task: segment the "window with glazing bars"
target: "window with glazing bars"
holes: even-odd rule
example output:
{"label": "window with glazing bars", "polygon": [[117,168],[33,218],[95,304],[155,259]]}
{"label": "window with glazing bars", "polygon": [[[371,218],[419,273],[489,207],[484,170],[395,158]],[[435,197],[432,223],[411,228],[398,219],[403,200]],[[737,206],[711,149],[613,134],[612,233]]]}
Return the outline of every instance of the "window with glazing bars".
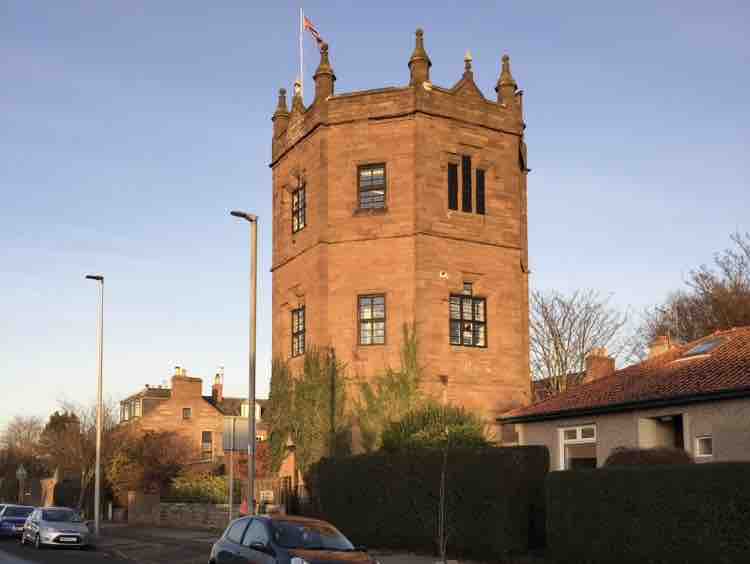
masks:
{"label": "window with glazing bars", "polygon": [[385,302],[385,295],[368,295],[366,296],[359,296],[358,300],[359,332],[359,341],[360,345],[373,345],[384,344],[385,340],[385,325],[386,321]]}
{"label": "window with glazing bars", "polygon": [[203,431],[202,434],[201,450],[203,459],[210,459],[213,453],[212,444],[212,431]]}
{"label": "window with glazing bars", "polygon": [[451,294],[450,299],[450,344],[463,346],[486,347],[486,298],[479,298],[468,295]]}
{"label": "window with glazing bars", "polygon": [[292,232],[295,233],[306,227],[306,191],[304,186],[292,192]]}
{"label": "window with glazing bars", "polygon": [[370,209],[385,208],[386,181],[385,164],[362,165],[358,169],[358,183],[359,207],[363,209]]}
{"label": "window with glazing bars", "polygon": [[292,356],[298,356],[304,354],[305,350],[305,307],[292,310]]}

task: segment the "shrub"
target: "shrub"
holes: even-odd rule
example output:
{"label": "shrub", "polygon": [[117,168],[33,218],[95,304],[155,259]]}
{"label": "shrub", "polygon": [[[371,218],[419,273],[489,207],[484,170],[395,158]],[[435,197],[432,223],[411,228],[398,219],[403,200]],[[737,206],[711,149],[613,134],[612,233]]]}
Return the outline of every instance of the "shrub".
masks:
{"label": "shrub", "polygon": [[420,448],[441,448],[445,446],[469,448],[479,448],[490,446],[484,435],[484,424],[480,418],[460,407],[429,404],[419,409],[406,414],[402,420],[389,424],[384,431],[382,437],[382,449],[389,452],[404,451]]}
{"label": "shrub", "polygon": [[750,463],[712,463],[619,468],[606,468],[595,470],[551,473],[546,480],[547,516],[547,535],[550,552],[561,564],[644,564],[724,564],[747,562],[750,552],[750,484],[746,478],[750,473]]}
{"label": "shrub", "polygon": [[[218,476],[207,473],[198,473],[194,474],[186,474],[176,477],[172,482],[168,492],[166,498],[173,501],[183,501],[221,504],[228,503],[228,478],[224,476]],[[242,482],[235,479],[235,499],[240,499]]]}
{"label": "shrub", "polygon": [[[317,515],[335,523],[355,544],[432,553],[436,551],[440,481],[444,453],[439,450],[421,449],[413,452],[377,453],[334,459],[324,459],[313,466],[306,480]],[[509,554],[525,552],[541,532],[539,516],[543,506],[544,479],[549,467],[549,455],[546,447],[510,447],[506,448],[460,449],[450,451],[447,469],[446,492],[448,552],[487,560],[503,558]]]}
{"label": "shrub", "polygon": [[603,466],[629,466],[652,465],[677,464],[689,464],[694,462],[691,456],[684,449],[660,447],[647,449],[645,448],[638,448],[620,447],[613,450],[606,460]]}

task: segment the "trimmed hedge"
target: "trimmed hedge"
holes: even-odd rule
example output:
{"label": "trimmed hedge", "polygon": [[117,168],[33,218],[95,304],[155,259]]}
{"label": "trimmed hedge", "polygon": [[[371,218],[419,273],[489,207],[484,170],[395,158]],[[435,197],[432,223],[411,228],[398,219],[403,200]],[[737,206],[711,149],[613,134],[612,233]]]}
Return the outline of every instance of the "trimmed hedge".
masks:
{"label": "trimmed hedge", "polygon": [[562,564],[709,564],[732,564],[750,561],[750,463],[710,463],[664,466],[607,468],[583,471],[555,472],[548,476],[546,486],[547,512],[547,536],[550,553]]}
{"label": "trimmed hedge", "polygon": [[[336,525],[357,545],[435,553],[443,453],[439,450],[419,450],[408,453],[376,453],[336,459],[323,459],[312,468],[307,480],[316,514]],[[449,530],[448,553],[457,555],[496,561],[510,554],[525,553],[530,546],[538,546],[544,543],[544,479],[549,469],[549,453],[545,446],[450,450],[446,482]]]}
{"label": "trimmed hedge", "polygon": [[613,450],[604,463],[604,467],[624,466],[660,465],[671,464],[692,464],[694,461],[690,454],[683,449],[662,447],[650,448],[640,448],[618,447]]}

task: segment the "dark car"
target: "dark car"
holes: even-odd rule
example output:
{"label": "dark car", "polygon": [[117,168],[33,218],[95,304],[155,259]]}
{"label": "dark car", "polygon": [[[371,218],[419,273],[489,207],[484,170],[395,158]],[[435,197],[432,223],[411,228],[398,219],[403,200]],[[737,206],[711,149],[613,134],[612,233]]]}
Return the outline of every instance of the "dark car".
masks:
{"label": "dark car", "polygon": [[34,511],[34,507],[17,505],[4,505],[0,511],[0,537],[20,537],[22,533],[24,525],[29,515]]}
{"label": "dark car", "polygon": [[208,564],[316,564],[321,563],[380,564],[368,555],[365,549],[354,547],[350,541],[332,525],[324,521],[313,519],[283,515],[244,517],[231,522],[222,536],[212,547]]}

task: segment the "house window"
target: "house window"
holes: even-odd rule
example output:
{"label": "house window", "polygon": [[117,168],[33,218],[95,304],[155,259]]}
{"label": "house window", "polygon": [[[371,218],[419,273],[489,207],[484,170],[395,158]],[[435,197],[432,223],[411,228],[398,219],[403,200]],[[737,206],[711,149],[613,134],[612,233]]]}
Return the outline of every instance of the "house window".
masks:
{"label": "house window", "polygon": [[292,357],[304,354],[305,350],[305,308],[302,307],[297,309],[292,310]]}
{"label": "house window", "polygon": [[121,409],[121,420],[126,421],[130,420],[129,419],[129,415],[128,404],[126,403],[127,404],[122,404]]}
{"label": "house window", "polygon": [[385,164],[375,164],[371,165],[360,166],[358,170],[358,183],[359,205],[360,209],[372,209],[385,208],[386,179]]}
{"label": "house window", "polygon": [[182,411],[182,416],[183,420],[187,420],[191,419],[192,415],[192,409],[190,408],[183,408]]}
{"label": "house window", "polygon": [[249,417],[249,404],[245,403],[244,402],[241,406],[241,418],[245,418]]}
{"label": "house window", "polygon": [[212,431],[202,431],[201,450],[201,458],[204,460],[211,459],[213,454]]}
{"label": "house window", "polygon": [[585,425],[560,429],[560,468],[565,470],[591,468],[596,468],[597,464],[596,447],[597,438],[595,425]]}
{"label": "house window", "polygon": [[467,212],[472,212],[472,191],[471,168],[471,157],[467,156],[462,156],[462,211]]}
{"label": "house window", "polygon": [[711,435],[706,435],[704,436],[700,436],[696,438],[696,457],[703,458],[709,458],[713,456],[713,443]]}
{"label": "house window", "polygon": [[142,415],[142,403],[140,399],[135,401],[135,414],[134,412],[135,417],[141,417]]}
{"label": "house window", "polygon": [[448,164],[448,207],[452,210],[458,210],[458,164]]}
{"label": "house window", "polygon": [[450,326],[450,345],[480,347],[486,347],[486,298],[473,297],[471,284],[465,284],[463,294],[451,294],[449,302]]}
{"label": "house window", "polygon": [[485,213],[485,171],[481,169],[476,169],[476,213],[484,215]]}
{"label": "house window", "polygon": [[386,320],[385,305],[385,295],[367,295],[358,297],[359,335],[359,345],[373,345],[384,344],[385,340],[385,324]]}
{"label": "house window", "polygon": [[295,233],[306,227],[306,191],[304,186],[303,186],[292,193],[292,232]]}

